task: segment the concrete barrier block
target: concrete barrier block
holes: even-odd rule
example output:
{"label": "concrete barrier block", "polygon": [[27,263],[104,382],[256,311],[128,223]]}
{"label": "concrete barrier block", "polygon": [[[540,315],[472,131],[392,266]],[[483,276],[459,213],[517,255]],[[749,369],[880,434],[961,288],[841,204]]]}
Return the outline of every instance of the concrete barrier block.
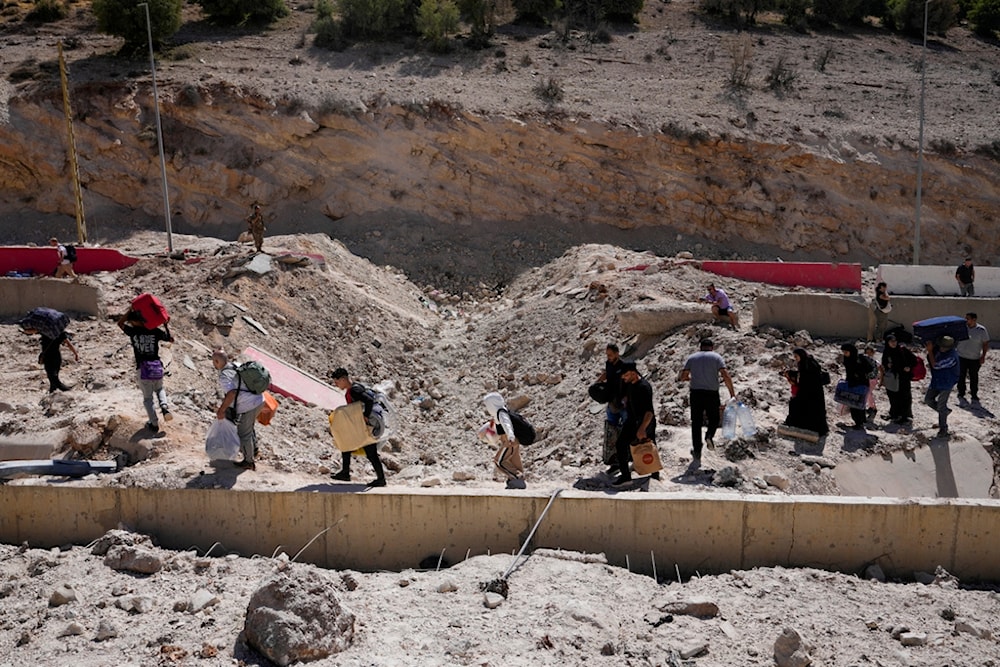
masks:
{"label": "concrete barrier block", "polygon": [[711,322],[713,318],[710,305],[706,304],[700,305],[670,300],[664,300],[641,303],[619,312],[619,325],[624,333],[629,334],[657,335],[666,333],[683,326],[696,323]]}
{"label": "concrete barrier block", "polygon": [[[887,283],[891,294],[927,296],[926,286],[930,286],[938,296],[960,296],[960,290],[954,276],[957,268],[964,258],[956,258],[955,264],[950,266],[930,265],[910,265],[880,264],[877,271],[877,279]],[[975,292],[977,297],[1000,297],[1000,267],[975,266]]]}
{"label": "concrete barrier block", "polygon": [[825,336],[863,339],[867,336],[868,322],[868,306],[861,297],[818,294],[794,293],[767,297],[760,297],[755,300],[754,317],[754,326],[770,326],[789,331],[808,330],[812,336]]}
{"label": "concrete barrier block", "polygon": [[46,307],[69,313],[80,313],[96,316],[100,316],[99,291],[96,287],[52,278],[5,278],[0,278],[0,317],[22,316],[29,311],[37,307]]}
{"label": "concrete barrier block", "polygon": [[59,450],[66,441],[68,429],[60,429],[46,432],[19,435],[0,436],[0,460],[26,460],[51,458],[52,454]]}

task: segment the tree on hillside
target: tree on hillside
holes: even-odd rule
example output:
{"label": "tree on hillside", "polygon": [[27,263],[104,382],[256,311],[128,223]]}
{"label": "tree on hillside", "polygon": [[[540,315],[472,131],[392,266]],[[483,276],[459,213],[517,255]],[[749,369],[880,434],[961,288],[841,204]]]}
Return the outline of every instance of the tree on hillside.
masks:
{"label": "tree on hillside", "polygon": [[214,21],[229,25],[267,24],[286,16],[290,13],[283,0],[196,0],[206,14]]}
{"label": "tree on hillside", "polygon": [[[148,41],[146,9],[134,0],[93,0],[92,7],[94,14],[97,19],[99,31],[123,38],[125,42],[122,51],[133,51],[146,46]],[[147,0],[149,15],[149,26],[154,44],[158,45],[177,32],[181,24],[181,12],[183,0]]]}
{"label": "tree on hillside", "polygon": [[925,1],[927,12],[927,32],[942,35],[954,25],[957,18],[958,9],[955,0],[888,0],[885,18],[886,25],[902,32],[913,35],[923,35],[924,24]]}
{"label": "tree on hillside", "polygon": [[341,25],[346,36],[357,39],[379,39],[402,33],[411,33],[415,30],[416,18],[419,7],[419,0],[339,0],[338,5],[341,16]]}
{"label": "tree on hillside", "polygon": [[968,11],[968,18],[976,34],[987,37],[1000,30],[1000,0],[976,0]]}

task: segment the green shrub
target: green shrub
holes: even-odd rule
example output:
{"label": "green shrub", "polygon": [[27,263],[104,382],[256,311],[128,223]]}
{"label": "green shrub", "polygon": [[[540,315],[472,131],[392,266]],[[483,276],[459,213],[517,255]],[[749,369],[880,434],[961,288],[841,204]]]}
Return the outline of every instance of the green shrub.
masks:
{"label": "green shrub", "polygon": [[812,4],[812,0],[783,0],[781,7],[782,19],[785,24],[797,31],[801,32],[805,32],[807,25],[807,11]]}
{"label": "green shrub", "polygon": [[990,36],[995,32],[1000,31],[1000,0],[977,0],[968,11],[968,18],[976,34],[986,37]]}
{"label": "green shrub", "polygon": [[46,23],[56,21],[67,17],[69,13],[68,7],[65,2],[58,0],[35,0],[34,7],[26,16],[27,21],[39,23]]}
{"label": "green shrub", "polygon": [[[925,5],[925,0],[887,0],[885,20],[887,25],[901,32],[919,36],[923,34]],[[957,6],[954,0],[929,0],[926,5],[927,11],[927,33],[943,34],[954,25],[957,15]]]}
{"label": "green shrub", "polygon": [[769,88],[774,92],[780,96],[792,88],[798,77],[798,73],[796,69],[790,65],[784,55],[780,55],[772,65],[766,78]]}
{"label": "green shrub", "polygon": [[603,0],[603,19],[613,22],[622,23],[633,23],[638,22],[639,16],[642,11],[644,4],[644,0]]}
{"label": "green shrub", "polygon": [[516,12],[517,20],[532,23],[547,24],[552,17],[562,5],[561,0],[512,0],[512,4]]}
{"label": "green shrub", "polygon": [[334,5],[332,0],[318,0],[315,5],[315,8],[317,19],[332,18],[334,11]]}
{"label": "green shrub", "polygon": [[548,104],[554,104],[560,101],[564,98],[564,91],[561,83],[557,78],[550,77],[544,82],[540,81],[533,89],[536,95],[542,100]]}
{"label": "green shrub", "polygon": [[755,24],[757,13],[776,8],[779,0],[700,0],[699,8],[707,14],[719,16],[730,22],[740,24]]}
{"label": "green shrub", "polygon": [[[148,39],[146,12],[145,7],[138,6],[135,0],[93,0],[92,9],[97,20],[99,31],[123,38],[125,42],[124,50],[134,50],[146,46]],[[159,44],[177,32],[181,24],[181,12],[183,0],[147,0],[149,16],[149,31],[155,44]]]}
{"label": "green shrub", "polygon": [[344,34],[349,38],[368,39],[380,39],[404,32],[412,32],[415,28],[415,19],[418,6],[411,0],[338,0]]}
{"label": "green shrub", "polygon": [[496,13],[496,0],[457,0],[457,6],[461,16],[470,26],[471,37],[470,35],[469,45],[474,48],[484,48],[489,45],[489,41],[495,31]]}
{"label": "green shrub", "polygon": [[316,47],[337,51],[343,51],[348,47],[349,43],[345,36],[340,22],[332,17],[323,17],[314,22],[312,28],[315,34],[313,42]]}
{"label": "green shrub", "polygon": [[267,24],[286,16],[290,13],[283,0],[196,0],[206,14],[214,21],[228,25]]}
{"label": "green shrub", "polygon": [[288,15],[288,9],[285,5],[285,0],[197,0],[202,10],[214,21],[227,25],[266,25]]}
{"label": "green shrub", "polygon": [[438,52],[443,52],[448,50],[450,43],[449,36],[457,32],[459,25],[459,10],[452,0],[422,0],[416,20],[416,28],[421,37],[429,43],[431,50]]}
{"label": "green shrub", "polygon": [[728,49],[732,60],[728,82],[729,87],[735,90],[742,90],[748,88],[753,68],[753,44],[750,36],[744,33],[738,36],[728,43]]}

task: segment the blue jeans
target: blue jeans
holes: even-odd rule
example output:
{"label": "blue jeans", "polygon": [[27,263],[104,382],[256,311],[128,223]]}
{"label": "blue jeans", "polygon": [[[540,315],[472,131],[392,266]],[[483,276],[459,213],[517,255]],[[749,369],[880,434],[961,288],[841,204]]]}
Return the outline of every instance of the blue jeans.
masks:
{"label": "blue jeans", "polygon": [[169,408],[165,391],[163,387],[163,380],[145,380],[140,377],[137,370],[137,380],[143,394],[143,402],[147,415],[149,424],[157,425],[159,421],[154,405],[154,396],[159,404],[160,408],[165,410]]}

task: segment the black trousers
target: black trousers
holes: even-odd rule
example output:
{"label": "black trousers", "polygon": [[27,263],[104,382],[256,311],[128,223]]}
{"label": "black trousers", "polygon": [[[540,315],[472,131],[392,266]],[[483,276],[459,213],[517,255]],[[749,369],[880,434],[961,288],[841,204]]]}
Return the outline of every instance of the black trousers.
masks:
{"label": "black trousers", "polygon": [[719,390],[691,390],[690,395],[691,426],[692,436],[692,447],[695,458],[700,458],[703,445],[702,430],[704,426],[706,439],[713,439],[721,421],[720,408],[721,404]]}
{"label": "black trousers", "polygon": [[42,353],[43,366],[49,381],[49,392],[54,391],[62,386],[59,377],[62,359],[59,343],[51,343]]}
{"label": "black trousers", "polygon": [[979,377],[979,372],[981,365],[980,359],[968,359],[960,357],[960,374],[958,384],[958,393],[961,398],[966,392],[966,378],[968,378],[972,400],[978,400]]}
{"label": "black trousers", "polygon": [[[378,453],[377,444],[371,444],[364,447],[364,451],[366,456],[371,463],[375,472],[377,479],[381,480],[385,478],[383,466]],[[350,472],[352,454],[349,452],[342,452],[342,470],[349,474]]]}

